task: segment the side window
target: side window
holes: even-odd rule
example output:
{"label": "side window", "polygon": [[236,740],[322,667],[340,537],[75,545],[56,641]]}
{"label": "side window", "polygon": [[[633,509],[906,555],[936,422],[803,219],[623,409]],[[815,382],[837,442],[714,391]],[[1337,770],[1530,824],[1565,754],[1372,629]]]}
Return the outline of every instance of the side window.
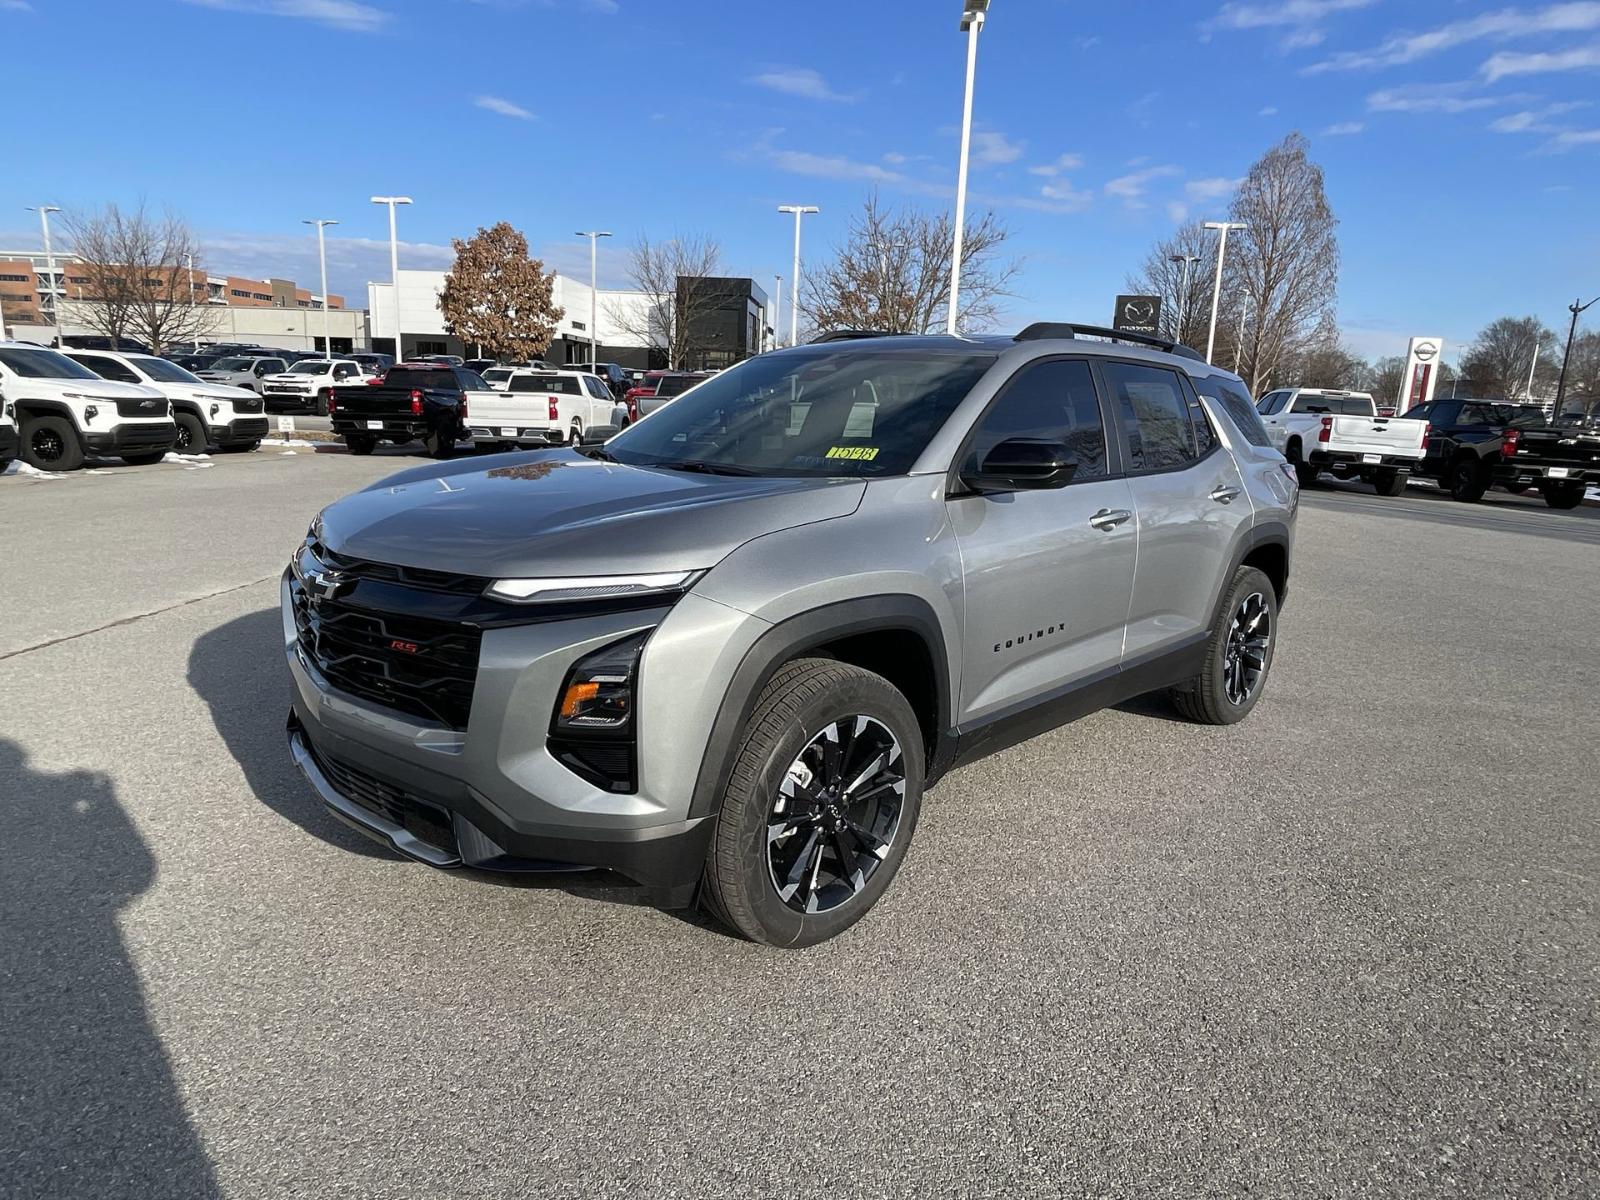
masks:
{"label": "side window", "polygon": [[1188,405],[1191,423],[1197,446],[1197,457],[1203,457],[1208,454],[1220,444],[1209,417],[1199,400],[1198,395],[1191,386],[1184,389]]}
{"label": "side window", "polygon": [[1134,472],[1163,470],[1186,465],[1198,456],[1194,433],[1188,414],[1188,406],[1176,373],[1166,369],[1108,361],[1102,369],[1124,432],[1130,454],[1129,469]]}
{"label": "side window", "polygon": [[461,373],[466,386],[464,390],[475,391],[481,391],[490,390],[488,385],[479,374],[468,370]]}
{"label": "side window", "polygon": [[333,371],[333,378],[336,380],[344,380],[350,377],[352,370],[348,364],[341,363],[334,366]]}
{"label": "side window", "polygon": [[1091,371],[1085,361],[1062,359],[1030,364],[1013,377],[977,429],[967,461],[969,468],[977,466],[997,444],[1013,437],[1059,442],[1069,447],[1078,465],[1075,481],[1107,475],[1105,432]]}
{"label": "side window", "polygon": [[142,382],[137,374],[127,367],[113,359],[91,355],[85,355],[77,358],[80,363],[107,379],[121,382],[138,384]]}
{"label": "side window", "polygon": [[1270,439],[1256,409],[1242,385],[1220,377],[1210,376],[1193,381],[1198,392],[1221,407],[1230,421],[1249,444],[1260,447],[1270,446]]}
{"label": "side window", "polygon": [[1259,415],[1275,415],[1283,399],[1284,393],[1280,391],[1274,391],[1262,398],[1257,407]]}
{"label": "side window", "polygon": [[1458,424],[1474,426],[1494,423],[1493,414],[1485,406],[1477,404],[1468,404],[1462,406],[1458,420]]}

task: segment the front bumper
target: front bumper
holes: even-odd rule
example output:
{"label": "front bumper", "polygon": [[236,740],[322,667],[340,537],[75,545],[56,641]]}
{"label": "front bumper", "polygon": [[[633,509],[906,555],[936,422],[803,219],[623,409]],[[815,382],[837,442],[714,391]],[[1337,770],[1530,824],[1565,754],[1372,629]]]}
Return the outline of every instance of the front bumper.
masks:
{"label": "front bumper", "polygon": [[315,393],[287,392],[264,390],[262,394],[265,410],[270,411],[303,410],[314,406],[316,399]]}
{"label": "front bumper", "polygon": [[211,425],[209,429],[212,440],[221,445],[243,444],[264,439],[269,431],[269,421],[264,416],[238,418],[224,425]]}
{"label": "front bumper", "polygon": [[169,420],[119,424],[109,431],[84,433],[85,448],[90,454],[116,456],[128,452],[139,454],[170,450],[176,444],[178,433],[176,424]]}

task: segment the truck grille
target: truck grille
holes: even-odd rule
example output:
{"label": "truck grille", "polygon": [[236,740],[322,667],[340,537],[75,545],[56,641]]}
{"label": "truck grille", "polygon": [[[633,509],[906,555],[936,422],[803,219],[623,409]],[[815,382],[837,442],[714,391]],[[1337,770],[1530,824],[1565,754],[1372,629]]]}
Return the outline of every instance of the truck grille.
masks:
{"label": "truck grille", "polygon": [[263,400],[259,397],[250,399],[240,399],[232,402],[236,413],[261,413],[263,409]]}
{"label": "truck grille", "polygon": [[131,399],[119,398],[115,402],[119,417],[161,418],[169,416],[169,402],[165,399]]}
{"label": "truck grille", "polygon": [[458,851],[452,820],[447,812],[418,799],[402,789],[389,784],[353,766],[313,751],[312,755],[318,766],[337,791],[348,800],[398,826],[429,845],[453,853]]}
{"label": "truck grille", "polygon": [[297,579],[290,585],[299,645],[331,685],[351,695],[456,730],[465,730],[469,719],[481,642],[481,630],[455,622],[365,609],[337,598],[312,598]]}
{"label": "truck grille", "polygon": [[[230,435],[242,438],[264,437],[268,431],[269,425],[265,417],[235,419],[230,426]],[[242,404],[235,407],[242,408]]]}
{"label": "truck grille", "polygon": [[310,547],[318,560],[352,579],[398,584],[430,591],[438,591],[467,596],[480,596],[491,581],[482,577],[370,561],[337,554],[318,541]]}
{"label": "truck grille", "polygon": [[177,435],[176,425],[170,421],[118,426],[115,435],[117,448],[133,450],[163,448],[169,448],[175,443]]}

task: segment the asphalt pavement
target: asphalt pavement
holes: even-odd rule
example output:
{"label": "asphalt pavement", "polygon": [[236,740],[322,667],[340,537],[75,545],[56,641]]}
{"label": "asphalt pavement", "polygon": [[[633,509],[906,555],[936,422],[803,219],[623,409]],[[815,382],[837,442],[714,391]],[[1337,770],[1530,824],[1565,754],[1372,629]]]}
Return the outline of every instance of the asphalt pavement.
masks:
{"label": "asphalt pavement", "polygon": [[403,863],[324,816],[287,760],[276,578],[318,506],[414,460],[397,451],[364,458],[299,449],[42,480],[0,478],[0,1087],[0,1195],[33,1197],[968,1196],[1594,1196],[1600,1183],[1595,695],[1600,688],[1598,511],[1555,513],[1512,497],[1464,507],[1416,488],[1390,501],[1352,484],[1308,493],[1273,677],[1252,719],[1228,730],[1192,727],[1153,697],[1104,712],[951,775],[930,795],[905,867],[876,912],[839,940],[800,954],[769,951],[651,907],[606,875],[515,883]]}

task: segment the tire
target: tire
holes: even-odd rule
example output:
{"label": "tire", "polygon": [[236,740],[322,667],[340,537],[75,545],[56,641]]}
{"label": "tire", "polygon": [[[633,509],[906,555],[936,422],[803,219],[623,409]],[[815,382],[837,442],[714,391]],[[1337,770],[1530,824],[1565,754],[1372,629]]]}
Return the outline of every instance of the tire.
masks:
{"label": "tire", "polygon": [[1297,460],[1293,463],[1298,483],[1302,489],[1310,488],[1316,484],[1320,471],[1318,467],[1312,464]]}
{"label": "tire", "polygon": [[372,454],[377,444],[377,438],[371,435],[354,433],[344,435],[344,440],[350,455],[363,456]]}
{"label": "tire", "polygon": [[208,448],[209,438],[206,426],[199,418],[188,412],[180,411],[174,414],[174,420],[178,430],[177,439],[172,448],[175,452],[185,454],[196,454],[205,453]]}
{"label": "tire", "polygon": [[567,442],[567,446],[575,448],[581,445],[583,429],[581,421],[575,420],[569,432]]}
{"label": "tire", "polygon": [[1463,502],[1475,502],[1481,500],[1488,488],[1490,480],[1477,459],[1463,458],[1452,463],[1444,484],[1453,499]]}
{"label": "tire", "polygon": [[[1245,566],[1238,569],[1227,591],[1207,645],[1204,666],[1198,675],[1171,691],[1173,702],[1181,714],[1197,723],[1217,725],[1235,724],[1250,714],[1265,688],[1275,651],[1277,618],[1277,596],[1270,579],[1260,570]],[[1249,653],[1236,654],[1262,635],[1250,631],[1262,628],[1259,615],[1252,626],[1250,613],[1265,614],[1265,641],[1255,647],[1258,665],[1253,681],[1247,677],[1251,669]]]}
{"label": "tire", "polygon": [[1587,487],[1581,483],[1576,484],[1558,485],[1545,484],[1540,489],[1547,505],[1553,509],[1566,511],[1574,509],[1584,502]]}
{"label": "tire", "polygon": [[1402,495],[1405,491],[1409,476],[1407,472],[1392,468],[1380,470],[1374,473],[1372,480],[1376,493],[1383,496],[1392,497]]}
{"label": "tire", "polygon": [[[920,810],[925,761],[921,727],[907,699],[884,678],[860,668],[823,659],[798,659],[779,669],[762,693],[742,733],[742,743],[725,791],[709,848],[702,899],[734,930],[757,943],[788,948],[811,946],[841,933],[867,913],[891,883],[912,839]],[[807,786],[839,780],[878,761],[886,765],[861,788],[853,804],[832,804],[806,796]],[[843,748],[831,765],[825,755],[829,744]],[[774,839],[768,828],[788,830]]]}
{"label": "tire", "polygon": [[453,456],[455,449],[455,444],[448,434],[441,430],[437,429],[424,437],[424,446],[427,454],[432,458],[439,460],[446,460]]}
{"label": "tire", "polygon": [[25,420],[20,431],[20,457],[30,465],[43,471],[60,472],[75,470],[83,465],[84,453],[76,430],[66,418],[45,415]]}
{"label": "tire", "polygon": [[311,406],[313,414],[326,417],[330,411],[331,389],[326,388],[319,390]]}

